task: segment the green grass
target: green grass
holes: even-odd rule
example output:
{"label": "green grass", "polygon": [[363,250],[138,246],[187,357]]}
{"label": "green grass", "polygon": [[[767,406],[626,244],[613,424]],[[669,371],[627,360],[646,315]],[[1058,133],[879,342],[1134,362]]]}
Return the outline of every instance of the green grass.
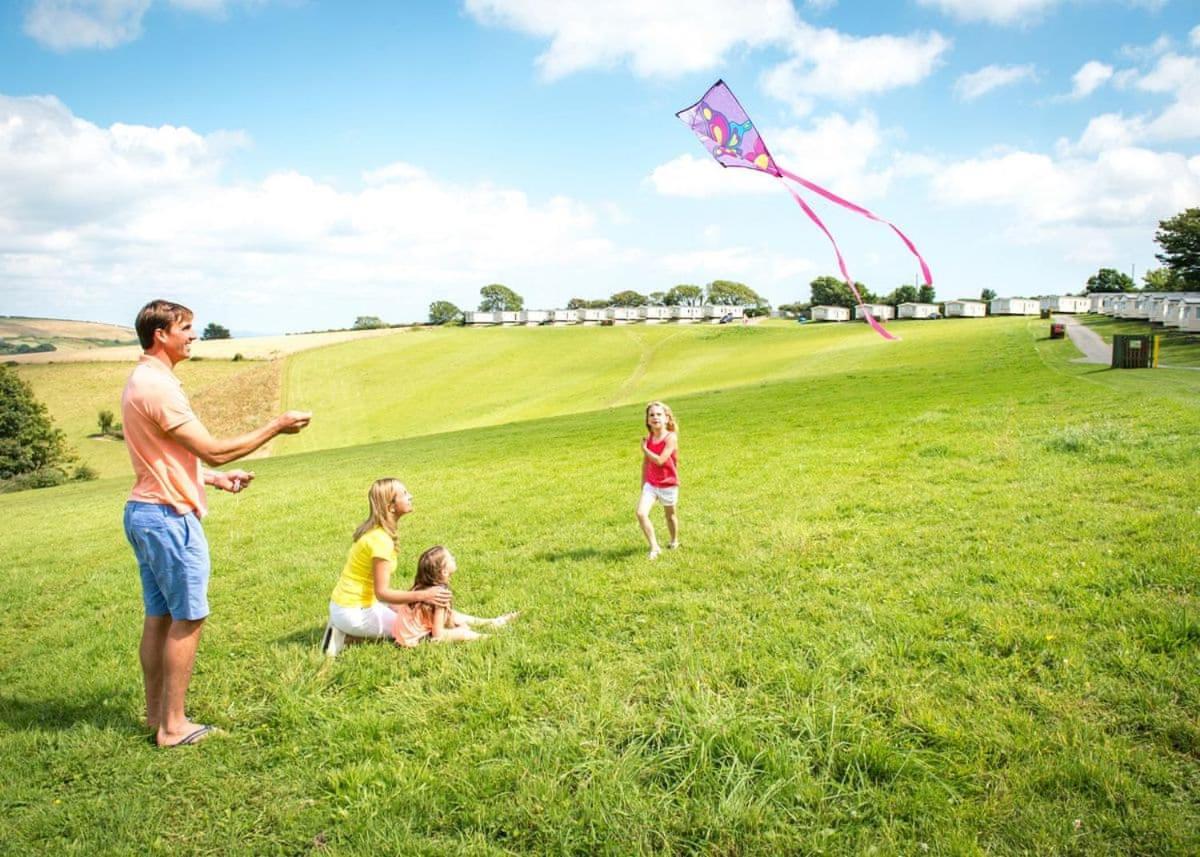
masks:
{"label": "green grass", "polygon": [[[682,421],[682,549],[649,564],[633,518],[643,389],[618,353],[623,330],[582,331],[603,391],[547,371],[537,398],[484,408],[498,421],[602,398],[596,410],[430,435],[413,415],[398,411],[388,425],[409,438],[267,459],[249,493],[215,497],[207,527],[214,550],[213,606],[189,703],[195,717],[228,727],[228,737],[185,752],[156,752],[142,741],[136,644],[140,627],[136,575],[119,523],[126,479],[0,497],[0,599],[9,621],[0,629],[0,841],[15,853],[492,854],[522,853],[1195,854],[1200,847],[1200,618],[1197,610],[1200,390],[1196,372],[1114,372],[1071,363],[1071,343],[1043,340],[1039,322],[909,325],[902,342],[881,347],[859,328],[779,329],[689,343],[691,364],[707,341],[729,349],[714,365],[727,389],[670,397]],[[517,625],[478,645],[399,651],[384,645],[354,647],[332,663],[315,653],[328,595],[373,478],[399,474],[415,494],[418,511],[402,523],[401,577],[426,545],[442,541],[458,553],[457,601],[471,612],[525,611]],[[438,388],[410,400],[436,424],[458,428],[481,415]],[[374,396],[349,353],[329,354],[343,385]],[[399,390],[438,362],[389,355]],[[348,443],[380,422],[360,415],[322,442]],[[335,423],[333,380],[321,388],[312,365],[294,379],[329,397],[326,422]],[[448,335],[412,347],[470,352]]]}
{"label": "green grass", "polygon": [[1160,365],[1173,367],[1200,367],[1200,335],[1158,325],[1153,325],[1144,320],[1125,319],[1097,314],[1087,314],[1078,317],[1080,321],[1102,336],[1106,342],[1111,343],[1113,334],[1155,335],[1160,337]]}

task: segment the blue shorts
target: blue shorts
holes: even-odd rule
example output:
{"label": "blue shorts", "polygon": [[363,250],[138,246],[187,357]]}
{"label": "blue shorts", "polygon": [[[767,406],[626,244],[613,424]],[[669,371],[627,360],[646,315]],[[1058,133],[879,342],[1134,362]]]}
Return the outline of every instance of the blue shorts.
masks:
{"label": "blue shorts", "polygon": [[125,507],[124,520],[125,533],[134,551],[140,570],[146,616],[170,615],[175,620],[196,620],[205,618],[209,613],[207,590],[210,571],[209,548],[200,521],[194,513],[179,515],[171,506],[134,501],[128,501]]}

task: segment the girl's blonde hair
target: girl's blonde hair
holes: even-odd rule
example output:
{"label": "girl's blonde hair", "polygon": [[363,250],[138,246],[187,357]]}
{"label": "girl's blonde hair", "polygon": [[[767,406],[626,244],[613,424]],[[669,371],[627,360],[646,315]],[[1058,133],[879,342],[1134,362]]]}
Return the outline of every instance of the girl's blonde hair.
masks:
{"label": "girl's blonde hair", "polygon": [[369,531],[377,527],[382,528],[395,542],[397,538],[396,533],[397,517],[393,508],[394,501],[405,489],[403,483],[394,478],[383,478],[376,481],[368,491],[369,513],[367,518],[354,532],[352,540],[356,541]]}
{"label": "girl's blonde hair", "polygon": [[652,401],[646,405],[645,412],[645,421],[648,432],[650,431],[649,418],[649,413],[652,408],[659,407],[663,409],[666,420],[666,425],[667,431],[678,433],[678,427],[671,408],[663,402],[659,401]]}

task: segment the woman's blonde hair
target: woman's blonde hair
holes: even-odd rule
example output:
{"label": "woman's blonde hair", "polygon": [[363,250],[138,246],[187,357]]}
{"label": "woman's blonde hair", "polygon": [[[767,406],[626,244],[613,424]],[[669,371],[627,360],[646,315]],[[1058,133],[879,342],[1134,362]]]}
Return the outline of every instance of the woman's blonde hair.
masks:
{"label": "woman's blonde hair", "polygon": [[356,541],[369,531],[377,527],[382,528],[395,542],[397,538],[396,533],[397,518],[393,506],[395,499],[406,490],[403,483],[394,478],[383,478],[376,481],[368,491],[369,513],[367,518],[354,532],[352,540]]}
{"label": "woman's blonde hair", "polygon": [[659,407],[663,409],[666,420],[666,427],[668,431],[678,433],[678,427],[672,411],[668,405],[661,401],[652,401],[646,405],[645,412],[645,419],[647,430],[650,431],[649,418],[649,413],[652,408]]}

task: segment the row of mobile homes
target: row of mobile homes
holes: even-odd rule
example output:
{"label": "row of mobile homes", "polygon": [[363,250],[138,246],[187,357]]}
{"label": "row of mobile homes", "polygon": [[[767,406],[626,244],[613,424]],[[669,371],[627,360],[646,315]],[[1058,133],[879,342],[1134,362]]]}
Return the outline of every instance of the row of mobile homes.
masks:
{"label": "row of mobile homes", "polygon": [[1186,332],[1196,333],[1200,333],[1200,300],[1188,301],[1183,308],[1180,324],[1180,329]]}
{"label": "row of mobile homes", "polygon": [[897,316],[901,319],[909,318],[914,319],[926,319],[939,317],[940,313],[940,308],[938,304],[915,302],[903,302],[898,305],[897,310]]}
{"label": "row of mobile homes", "polygon": [[865,316],[864,307],[877,321],[886,321],[895,318],[895,308],[888,304],[861,304],[854,307],[854,318],[865,321]]}
{"label": "row of mobile homes", "polygon": [[945,301],[944,306],[945,316],[949,318],[956,317],[984,317],[986,313],[986,306],[982,301],[965,299]]}
{"label": "row of mobile homes", "polygon": [[1086,297],[1079,297],[1068,295],[1061,296],[1047,296],[1040,299],[1040,309],[1063,313],[1085,313],[1090,311],[1091,305],[1090,299]]}
{"label": "row of mobile homes", "polygon": [[1118,297],[1119,293],[1111,293],[1097,292],[1088,295],[1089,301],[1089,312],[1096,313],[1111,314],[1111,306],[1114,301]]}
{"label": "row of mobile homes", "polygon": [[740,306],[706,306],[609,307],[603,308],[508,311],[464,311],[464,324],[470,326],[566,325],[571,324],[591,325],[643,323],[725,323],[744,318],[744,308]]}
{"label": "row of mobile homes", "polygon": [[1041,311],[1038,300],[1019,298],[995,298],[990,303],[990,314],[998,315],[1038,316]]}

